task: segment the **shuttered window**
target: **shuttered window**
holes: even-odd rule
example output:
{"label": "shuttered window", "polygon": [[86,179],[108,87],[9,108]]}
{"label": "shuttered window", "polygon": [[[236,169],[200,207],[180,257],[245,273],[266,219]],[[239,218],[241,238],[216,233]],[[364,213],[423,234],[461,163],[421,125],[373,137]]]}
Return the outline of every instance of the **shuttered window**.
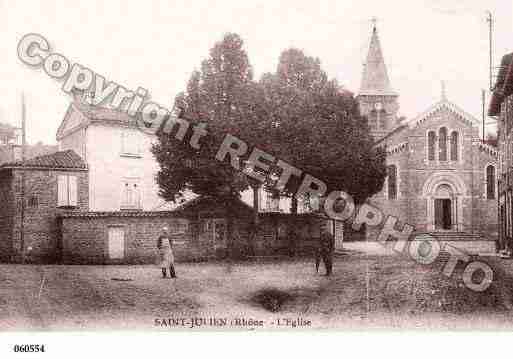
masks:
{"label": "shuttered window", "polygon": [[141,197],[140,180],[138,179],[125,179],[122,183],[121,205],[121,209],[141,209],[142,205],[141,201]]}
{"label": "shuttered window", "polygon": [[69,175],[58,175],[58,207],[76,207],[78,204],[78,198],[77,177]]}

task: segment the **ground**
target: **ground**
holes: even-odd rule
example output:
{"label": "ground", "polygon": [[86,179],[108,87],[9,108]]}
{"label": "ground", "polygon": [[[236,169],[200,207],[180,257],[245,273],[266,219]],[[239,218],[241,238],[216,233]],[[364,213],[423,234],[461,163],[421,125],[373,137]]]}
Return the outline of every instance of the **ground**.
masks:
{"label": "ground", "polygon": [[441,272],[442,262],[429,266],[417,264],[409,258],[389,253],[367,253],[351,251],[335,257],[334,276],[328,277],[315,273],[312,258],[289,260],[269,260],[258,262],[177,263],[178,280],[160,279],[160,269],[150,266],[122,266],[0,265],[0,330],[33,329],[55,330],[60,329],[186,329],[192,325],[190,318],[198,318],[194,323],[205,329],[223,328],[221,319],[226,318],[229,328],[252,328],[255,322],[245,326],[233,320],[240,318],[258,320],[266,328],[320,328],[364,329],[373,328],[459,328],[464,329],[513,328],[513,322],[511,302],[513,263],[507,260],[487,259],[494,268],[495,278],[489,289],[481,293],[471,291],[462,285],[460,273],[448,279]]}

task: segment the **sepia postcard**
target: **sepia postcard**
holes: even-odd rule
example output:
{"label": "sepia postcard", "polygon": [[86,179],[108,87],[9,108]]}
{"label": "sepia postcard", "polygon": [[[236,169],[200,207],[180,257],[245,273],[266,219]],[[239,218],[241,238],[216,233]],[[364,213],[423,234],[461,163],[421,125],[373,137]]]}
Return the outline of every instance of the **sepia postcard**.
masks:
{"label": "sepia postcard", "polygon": [[[0,333],[94,333],[100,337],[114,331],[151,333],[171,337],[200,332],[281,332],[290,333],[390,331],[511,331],[513,326],[513,3],[507,1],[435,0],[393,1],[146,1],[0,1]],[[7,356],[43,355],[52,349],[45,340],[9,340]]]}

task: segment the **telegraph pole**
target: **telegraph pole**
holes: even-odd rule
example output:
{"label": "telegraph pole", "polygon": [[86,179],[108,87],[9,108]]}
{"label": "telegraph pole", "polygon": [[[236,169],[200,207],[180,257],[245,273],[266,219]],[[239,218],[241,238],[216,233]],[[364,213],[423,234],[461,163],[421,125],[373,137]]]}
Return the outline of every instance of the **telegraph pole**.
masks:
{"label": "telegraph pole", "polygon": [[482,89],[482,138],[483,144],[485,141],[485,118],[486,120],[485,108],[486,94],[485,89]]}
{"label": "telegraph pole", "polygon": [[490,10],[487,11],[488,15],[488,16],[486,20],[488,22],[489,28],[489,88],[491,92],[493,89],[493,16]]}
{"label": "telegraph pole", "polygon": [[26,183],[25,170],[26,148],[26,110],[24,93],[22,92],[21,98],[22,102],[22,136],[21,159],[21,198],[20,239],[20,245],[21,263],[24,264],[25,262],[25,238],[24,234],[25,206],[25,197]]}

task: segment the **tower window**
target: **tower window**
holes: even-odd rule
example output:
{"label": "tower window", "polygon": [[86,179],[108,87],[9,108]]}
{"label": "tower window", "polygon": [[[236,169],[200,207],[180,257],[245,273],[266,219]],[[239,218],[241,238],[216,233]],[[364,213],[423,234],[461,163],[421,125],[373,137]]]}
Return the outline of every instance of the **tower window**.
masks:
{"label": "tower window", "polygon": [[447,161],[447,130],[445,127],[441,127],[439,131],[439,160],[442,161]]}
{"label": "tower window", "polygon": [[451,141],[450,139],[451,144],[450,151],[450,157],[451,161],[458,161],[458,157],[459,145],[458,140],[459,142],[459,137],[458,132],[454,131],[453,131],[451,135]]}
{"label": "tower window", "polygon": [[486,198],[489,199],[495,199],[495,167],[491,165],[486,166]]}
{"label": "tower window", "polygon": [[434,131],[430,131],[428,134],[428,160],[433,161],[435,160],[435,149],[436,135]]}

